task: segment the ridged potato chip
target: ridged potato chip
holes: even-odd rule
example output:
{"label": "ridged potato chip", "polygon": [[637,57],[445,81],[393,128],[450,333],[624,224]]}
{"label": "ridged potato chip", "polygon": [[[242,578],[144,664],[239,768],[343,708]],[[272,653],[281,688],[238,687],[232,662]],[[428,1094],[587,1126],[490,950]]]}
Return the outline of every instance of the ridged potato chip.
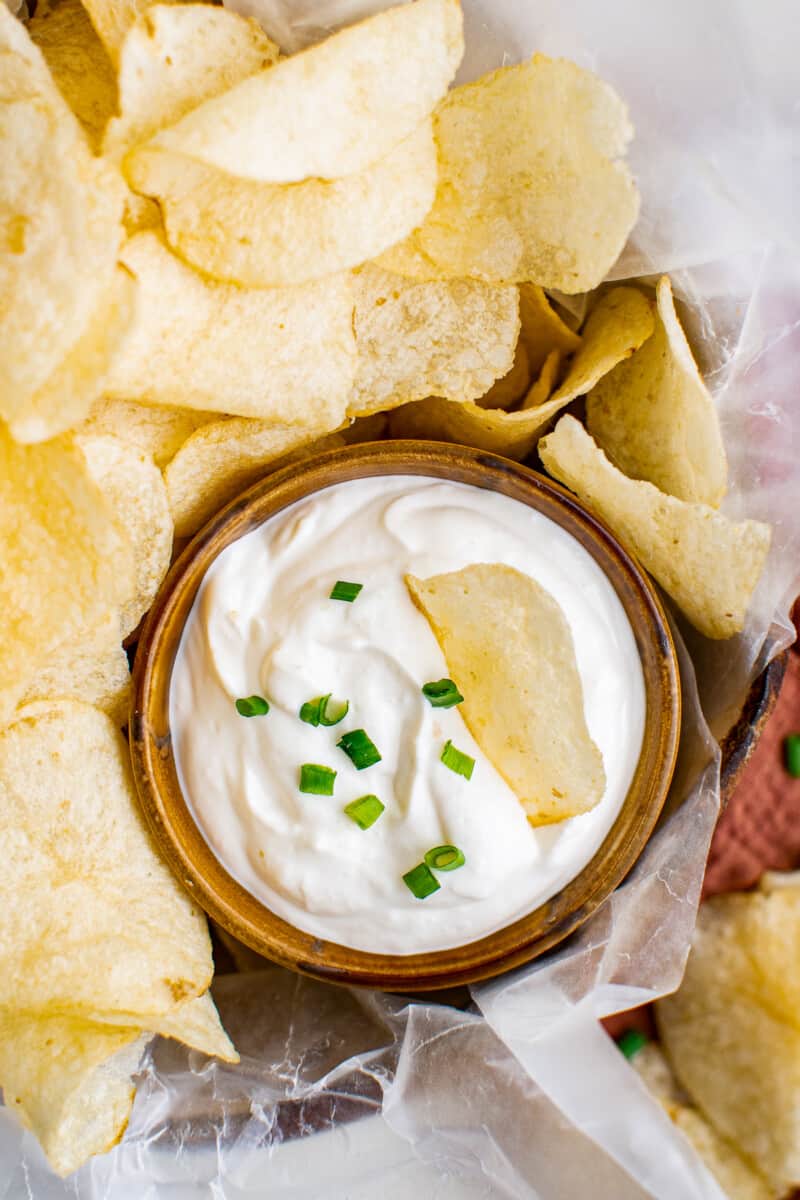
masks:
{"label": "ridged potato chip", "polygon": [[180,448],[195,431],[205,425],[224,420],[224,414],[169,407],[101,397],[93,406],[88,417],[75,431],[76,435],[103,436],[114,436],[152,459],[158,467],[163,469],[177,453]]}
{"label": "ridged potato chip", "polygon": [[573,63],[537,55],[528,63],[499,69],[470,84],[452,90],[435,111],[434,130],[438,148],[439,176],[436,200],[424,223],[412,236],[408,253],[402,248],[383,265],[413,275],[419,262],[426,273],[431,262],[448,276],[469,276],[496,283],[532,282],[571,294],[597,287],[619,255],[638,215],[639,201],[635,183],[622,158],[633,132],[623,103],[611,87]]}
{"label": "ridged potato chip", "polygon": [[344,274],[298,288],[247,291],[206,279],[176,258],[154,233],[142,233],[129,240],[120,257],[139,282],[137,316],[121,353],[115,361],[105,385],[107,397],[262,418],[299,425],[328,423],[330,430],[342,423],[355,372],[355,344],[352,326],[353,297],[350,277]]}
{"label": "ridged potato chip", "polygon": [[87,704],[56,700],[26,705],[0,734],[0,841],[4,848],[4,867],[0,881],[0,1009],[113,1021],[117,1013],[146,1025],[207,990],[214,970],[206,921],[152,847],[135,795],[126,741],[107,716]]}
{"label": "ridged potato chip", "polygon": [[147,1040],[138,1029],[101,1025],[62,1015],[37,1016],[0,1009],[0,1085],[3,1089],[5,1104],[25,1120],[37,1137],[53,1169],[62,1177],[73,1173],[90,1155],[106,1153],[121,1139],[129,1118],[135,1092],[132,1076],[138,1068]]}
{"label": "ridged potato chip", "polygon": [[35,14],[27,27],[31,38],[41,51],[61,94],[83,127],[93,150],[99,152],[107,123],[117,110],[117,85],[113,66],[91,23],[86,9],[80,0],[47,0],[37,4]]}
{"label": "ridged potato chip", "polygon": [[[23,25],[4,6],[0,6],[0,52],[3,57],[2,95],[0,99],[0,206],[4,214],[4,237],[0,252],[0,414],[20,441],[46,440],[68,428],[75,418],[72,410],[62,413],[56,403],[26,424],[28,402],[41,390],[83,336],[112,284],[120,239],[124,185],[106,165],[93,158],[81,128],[57,88],[38,49],[33,45]],[[90,391],[85,402],[84,414],[94,398]]]}
{"label": "ridged potato chip", "polygon": [[76,443],[85,456],[90,475],[102,493],[112,513],[127,532],[132,544],[134,565],[134,586],[121,605],[120,619],[123,637],[127,636],[137,625],[149,608],[170,565],[173,539],[173,528],[166,488],[160,471],[146,455],[113,436],[82,436],[76,437]]}
{"label": "ridged potato chip", "polygon": [[517,411],[483,410],[478,404],[454,404],[438,398],[428,399],[401,412],[392,421],[393,435],[404,437],[424,437],[470,445],[520,461],[528,456],[555,416],[571,401],[589,391],[603,375],[628,356],[653,332],[652,305],[636,288],[613,288],[602,296],[587,320],[579,347],[562,382],[556,391],[551,393],[560,361],[560,350],[553,350],[543,366],[541,373]]}
{"label": "ridged potato chip", "polygon": [[727,489],[727,463],[718,416],[712,397],[705,386],[676,313],[669,277],[663,276],[657,286],[657,319],[654,333],[634,355],[599,382],[587,400],[587,424],[590,432],[614,465],[630,477],[649,481],[662,491],[683,500],[718,507]]}
{"label": "ridged potato chip", "polygon": [[518,293],[515,287],[497,288],[470,280],[416,282],[391,274],[369,263],[356,274],[355,332],[358,351],[358,370],[347,413],[352,416],[384,410],[433,393],[461,400],[470,400],[481,396],[512,367],[519,328]]}
{"label": "ridged potato chip", "polygon": [[660,1047],[655,1042],[650,1042],[633,1056],[632,1065],[650,1091],[666,1110],[672,1121],[686,1138],[720,1185],[724,1193],[733,1200],[775,1200],[775,1191],[749,1161],[741,1154],[737,1145],[722,1137],[698,1110],[691,1103],[688,1096],[678,1084]]}
{"label": "ridged potato chip", "polygon": [[109,123],[104,142],[104,153],[118,160],[127,151],[180,119],[203,102],[226,91],[245,78],[271,66],[278,58],[278,48],[255,22],[229,10],[204,4],[156,4],[141,15],[128,31],[120,47],[118,83],[119,91],[119,115]]}
{"label": "ridged potato chip", "polygon": [[269,184],[294,183],[309,179],[329,180],[362,172],[411,136],[445,93],[463,55],[462,17],[459,0],[419,0],[390,9],[345,29],[316,46],[280,61],[275,68],[259,73],[219,97],[208,101],[154,139],[154,145],[238,177]]}
{"label": "ridged potato chip", "polygon": [[204,426],[190,437],[165,469],[164,476],[168,498],[177,537],[190,536],[230,500],[270,471],[297,457],[305,457],[317,450],[333,448],[345,444],[344,439],[335,434],[320,440],[326,429],[293,425],[278,425],[273,422],[234,418]]}
{"label": "ridged potato chip", "polygon": [[112,517],[89,473],[83,456],[66,437],[28,448],[14,442],[0,423],[0,587],[0,726],[9,718],[19,700],[35,685],[39,671],[48,665],[50,655],[118,607],[132,586],[133,572],[131,543]]}
{"label": "ridged potato chip", "polygon": [[444,654],[450,674],[465,697],[458,710],[479,746],[516,794],[533,826],[557,822],[594,808],[605,792],[605,775],[601,753],[591,738],[585,721],[583,693],[570,627],[559,605],[535,580],[503,564],[479,564],[424,580],[405,576],[411,598],[428,620]]}
{"label": "ridged potato chip", "polygon": [[169,244],[187,261],[217,279],[252,287],[301,284],[359,265],[407,235],[431,207],[436,185],[436,153],[429,119],[386,155],[355,175],[329,181],[313,179],[289,186],[263,184],[225,174],[221,170],[148,145],[130,153],[123,168],[134,190],[159,199]]}
{"label": "ridged potato chip", "polygon": [[779,1195],[790,1191],[800,1183],[800,1020],[796,1003],[800,987],[800,888],[787,888],[767,894],[746,894],[714,897],[701,907],[684,978],[678,991],[656,1005],[658,1027],[671,1064],[684,1087],[714,1125],[759,1167]]}
{"label": "ridged potato chip", "polygon": [[706,505],[692,504],[664,494],[648,482],[630,479],[613,466],[583,427],[572,417],[563,417],[554,431],[539,443],[539,453],[546,469],[604,519],[621,540],[628,542],[643,565],[666,590],[693,625],[709,639],[727,638],[743,629],[747,610],[769,550],[771,532],[768,526],[752,520],[733,522]]}
{"label": "ridged potato chip", "polygon": [[544,290],[536,284],[524,283],[520,287],[520,319],[521,323],[520,340],[526,348],[532,376],[539,373],[549,355],[556,349],[564,357],[577,351],[581,343],[581,336],[568,327],[551,304]]}
{"label": "ridged potato chip", "polygon": [[22,699],[23,703],[52,698],[71,698],[90,704],[107,714],[119,728],[127,724],[130,693],[130,673],[127,655],[122,646],[120,613],[118,609],[110,609],[95,624],[80,631],[52,651],[39,669]]}

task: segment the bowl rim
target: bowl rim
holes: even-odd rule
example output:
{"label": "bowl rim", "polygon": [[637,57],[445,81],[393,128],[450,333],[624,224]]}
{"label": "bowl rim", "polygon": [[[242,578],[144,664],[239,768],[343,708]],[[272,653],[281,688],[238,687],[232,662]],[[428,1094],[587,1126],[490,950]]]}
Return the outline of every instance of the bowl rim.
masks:
{"label": "bowl rim", "polygon": [[[661,813],[675,767],[680,733],[681,689],[677,657],[668,622],[653,583],[608,528],[570,493],[545,476],[511,460],[473,448],[433,442],[389,440],[339,448],[269,474],[225,506],[190,541],[171,568],[148,614],[135,655],[129,725],[130,754],[140,805],[160,853],[199,906],[225,930],[269,960],[324,981],[404,992],[428,991],[481,981],[528,962],[573,933],[607,898],[634,867]],[[460,481],[505,494],[548,516],[577,538],[604,571],[628,616],[642,663],[646,698],[645,732],[637,768],[620,812],[593,857],[569,883],[526,915],[475,941],[447,949],[401,956],[363,951],[314,937],[273,913],[229,873],[208,845],[178,784],[169,727],[169,683],[185,622],[207,568],[226,547],[296,501],[341,482],[383,475],[421,475]]]}

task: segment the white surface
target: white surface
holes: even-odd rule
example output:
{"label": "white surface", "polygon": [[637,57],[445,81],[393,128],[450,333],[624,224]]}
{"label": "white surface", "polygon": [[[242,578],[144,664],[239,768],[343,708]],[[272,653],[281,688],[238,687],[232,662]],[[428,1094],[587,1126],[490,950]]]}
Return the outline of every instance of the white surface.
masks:
{"label": "white surface", "polygon": [[[600,568],[578,542],[548,518],[505,496],[463,484],[397,475],[341,483],[285,510],[223,551],[202,583],[185,628],[172,676],[170,716],[176,760],[185,793],[212,848],[227,868],[274,911],[316,936],[367,950],[405,954],[461,944],[498,929],[553,895],[587,863],[612,825],[626,794],[640,751],[644,717],[644,683],[634,638],[620,602]],[[408,572],[423,578],[478,562],[502,562],[535,578],[560,604],[572,631],[590,733],[603,754],[607,792],[594,811],[547,828],[532,829],[514,793],[474,742],[457,708],[433,709],[421,692],[422,683],[448,676],[447,664],[427,621],[411,601],[403,578]],[[467,857],[464,867],[440,875],[440,890],[420,902],[401,880],[429,848],[454,843]],[[350,702],[350,713],[334,728],[315,728],[297,719],[302,702],[327,693]],[[364,727],[384,757],[380,763],[358,772],[336,744],[345,731]],[[299,766],[308,761],[337,770],[333,798],[299,793]],[[364,793],[376,793],[387,809],[370,829],[362,831],[341,810]],[[477,761],[470,782],[444,767],[439,758],[447,738]],[[269,715],[247,719],[236,714],[234,700],[257,693],[270,699]],[[327,598],[338,579],[364,583],[352,605]]]}

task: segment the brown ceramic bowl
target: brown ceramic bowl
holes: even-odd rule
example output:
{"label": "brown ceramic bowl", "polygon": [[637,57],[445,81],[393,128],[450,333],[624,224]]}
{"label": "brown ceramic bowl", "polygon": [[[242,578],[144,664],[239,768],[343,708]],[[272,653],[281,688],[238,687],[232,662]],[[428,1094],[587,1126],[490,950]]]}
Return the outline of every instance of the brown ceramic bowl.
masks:
{"label": "brown ceramic bowl", "polygon": [[[394,441],[364,445],[330,452],[312,462],[290,466],[268,477],[230,504],[195,537],[171,570],[149,614],[136,657],[130,731],[132,760],[141,803],[159,848],[176,875],[211,917],[240,941],[275,962],[328,981],[404,992],[446,988],[490,977],[527,962],[559,942],[584,922],[628,874],[644,847],[662,808],[673,772],[680,727],[680,688],[675,652],[660,602],[649,580],[601,522],[587,512],[575,498],[549,480],[513,462],[474,449],[431,443]],[[180,787],[173,758],[169,720],[170,679],[183,627],[206,570],[224,548],[298,499],[337,483],[370,476],[400,474],[440,477],[499,492],[541,512],[574,536],[598,563],[614,587],[632,627],[643,668],[647,701],[644,740],[635,776],[618,817],[596,854],[579,874],[547,902],[497,932],[456,948],[407,956],[363,952],[315,938],[273,914],[226,871],[202,836]]]}

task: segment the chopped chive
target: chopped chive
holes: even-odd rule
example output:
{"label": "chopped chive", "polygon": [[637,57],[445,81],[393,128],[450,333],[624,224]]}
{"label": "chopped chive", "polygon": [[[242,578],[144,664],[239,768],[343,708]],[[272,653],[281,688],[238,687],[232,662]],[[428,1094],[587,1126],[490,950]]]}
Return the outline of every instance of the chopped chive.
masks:
{"label": "chopped chive", "polygon": [[446,844],[431,849],[425,854],[424,859],[429,868],[441,871],[448,871],[457,869],[465,864],[465,856],[459,848],[450,844]]}
{"label": "chopped chive", "polygon": [[633,1059],[638,1052],[646,1045],[649,1039],[646,1034],[639,1030],[633,1029],[629,1029],[620,1037],[617,1043],[619,1049],[626,1058]]}
{"label": "chopped chive", "polygon": [[331,693],[303,704],[299,712],[299,716],[301,720],[315,727],[321,725],[328,727],[338,724],[349,713],[349,701],[335,702],[330,706]]}
{"label": "chopped chive", "polygon": [[301,765],[299,791],[309,794],[332,796],[334,792],[334,783],[337,772],[329,767],[322,765],[306,763]]}
{"label": "chopped chive", "polygon": [[386,808],[376,795],[369,794],[356,799],[345,806],[343,811],[364,831],[375,823]]}
{"label": "chopped chive", "polygon": [[785,737],[784,742],[785,768],[789,775],[794,778],[800,778],[800,734],[794,733]]}
{"label": "chopped chive", "polygon": [[337,581],[332,590],[329,597],[331,599],[352,603],[363,588],[363,584],[344,581]]}
{"label": "chopped chive", "polygon": [[345,734],[336,744],[351,760],[356,769],[362,770],[381,761],[381,754],[363,729],[358,729]]}
{"label": "chopped chive", "polygon": [[236,709],[239,714],[244,717],[251,717],[265,715],[269,712],[270,706],[267,700],[258,695],[253,695],[249,697],[236,699],[235,704]]}
{"label": "chopped chive", "polygon": [[454,682],[448,678],[426,683],[421,689],[433,708],[450,708],[463,702],[464,698],[460,693]]}
{"label": "chopped chive", "polygon": [[440,756],[442,763],[454,772],[469,780],[471,779],[475,764],[475,760],[452,745],[452,741],[448,739]]}
{"label": "chopped chive", "polygon": [[402,876],[404,882],[417,899],[423,899],[438,890],[441,886],[426,863],[422,862]]}

